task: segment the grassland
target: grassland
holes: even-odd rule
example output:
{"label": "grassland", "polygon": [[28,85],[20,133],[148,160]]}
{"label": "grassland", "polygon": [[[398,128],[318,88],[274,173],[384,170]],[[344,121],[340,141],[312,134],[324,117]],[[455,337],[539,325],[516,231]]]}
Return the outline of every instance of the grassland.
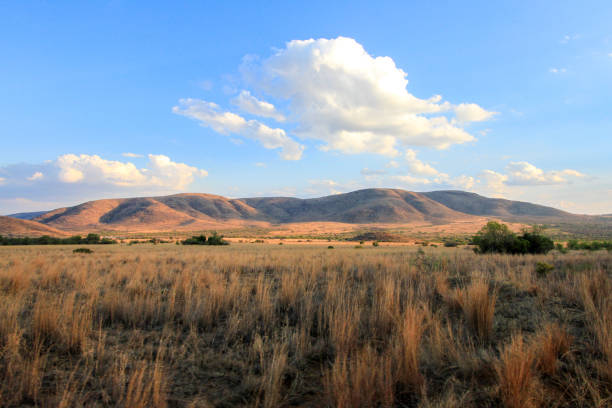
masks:
{"label": "grassland", "polygon": [[[559,253],[537,256],[477,255],[465,248],[428,248],[393,246],[340,247],[233,243],[227,247],[191,247],[162,244],[95,246],[93,254],[72,254],[73,247],[0,247],[0,406],[231,407],[235,406],[374,407],[607,407],[612,401],[612,254],[604,251]],[[537,262],[553,265],[551,272],[536,273]]]}

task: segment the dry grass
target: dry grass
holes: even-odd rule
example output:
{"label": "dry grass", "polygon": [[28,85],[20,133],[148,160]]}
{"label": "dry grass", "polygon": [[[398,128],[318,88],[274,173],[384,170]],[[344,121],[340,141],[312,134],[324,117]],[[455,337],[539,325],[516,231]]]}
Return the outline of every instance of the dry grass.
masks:
{"label": "dry grass", "polygon": [[493,320],[497,295],[495,290],[491,291],[487,282],[481,281],[476,281],[464,289],[458,289],[456,293],[456,302],[462,310],[467,322],[481,341],[487,342],[490,338],[493,327]]}
{"label": "dry grass", "polygon": [[538,386],[538,382],[535,372],[535,360],[533,351],[526,343],[522,335],[518,335],[513,337],[510,343],[502,349],[499,361],[496,366],[496,371],[498,375],[499,385],[499,396],[504,406],[508,408],[530,408],[539,406],[536,393]]}
{"label": "dry grass", "polygon": [[[73,255],[70,247],[0,247],[0,406],[35,406],[210,407],[214,406],[447,407],[610,406],[612,387],[612,255],[606,252],[555,254],[543,256],[477,255],[459,248],[370,247],[365,248],[339,247],[331,252],[324,247],[233,244],[228,247],[195,248],[170,245],[111,246],[97,249],[94,255]],[[533,274],[533,266],[538,262],[554,263],[555,269],[545,280]]]}

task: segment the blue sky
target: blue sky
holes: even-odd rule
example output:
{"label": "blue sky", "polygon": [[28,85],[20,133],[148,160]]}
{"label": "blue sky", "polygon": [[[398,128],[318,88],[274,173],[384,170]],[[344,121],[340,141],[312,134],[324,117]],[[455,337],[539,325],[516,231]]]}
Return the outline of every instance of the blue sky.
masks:
{"label": "blue sky", "polygon": [[0,213],[45,210],[93,199],[194,191],[236,197],[270,195],[311,197],[369,187],[390,187],[421,191],[458,188],[492,196],[536,202],[579,213],[612,213],[612,6],[609,1],[438,2],[434,5],[418,2],[258,2],[60,2],[0,1]]}

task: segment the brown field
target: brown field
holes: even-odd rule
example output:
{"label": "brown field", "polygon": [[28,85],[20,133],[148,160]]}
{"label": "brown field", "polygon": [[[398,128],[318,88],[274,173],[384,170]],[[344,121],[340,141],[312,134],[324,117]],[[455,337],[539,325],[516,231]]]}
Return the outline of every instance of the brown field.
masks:
{"label": "brown field", "polygon": [[[612,404],[612,254],[606,252],[561,254],[553,252],[546,256],[477,255],[467,248],[418,248],[413,246],[339,247],[234,243],[226,247],[177,246],[172,244],[92,246],[93,254],[73,254],[70,246],[26,247],[0,247],[0,406],[248,407],[606,407]],[[555,266],[545,277],[536,272],[537,261]]]}

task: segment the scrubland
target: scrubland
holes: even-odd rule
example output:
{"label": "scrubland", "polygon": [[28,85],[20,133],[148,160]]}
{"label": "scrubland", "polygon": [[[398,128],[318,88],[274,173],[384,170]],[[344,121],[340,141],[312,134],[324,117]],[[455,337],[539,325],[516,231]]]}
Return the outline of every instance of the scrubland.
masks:
{"label": "scrubland", "polygon": [[[607,252],[530,255],[478,255],[466,248],[367,247],[363,248],[234,244],[227,247],[194,247],[155,245],[93,247],[94,254],[72,254],[73,247],[0,247],[0,406],[261,407],[606,407],[612,404],[612,254]],[[535,273],[538,261],[554,266],[548,273]]]}

